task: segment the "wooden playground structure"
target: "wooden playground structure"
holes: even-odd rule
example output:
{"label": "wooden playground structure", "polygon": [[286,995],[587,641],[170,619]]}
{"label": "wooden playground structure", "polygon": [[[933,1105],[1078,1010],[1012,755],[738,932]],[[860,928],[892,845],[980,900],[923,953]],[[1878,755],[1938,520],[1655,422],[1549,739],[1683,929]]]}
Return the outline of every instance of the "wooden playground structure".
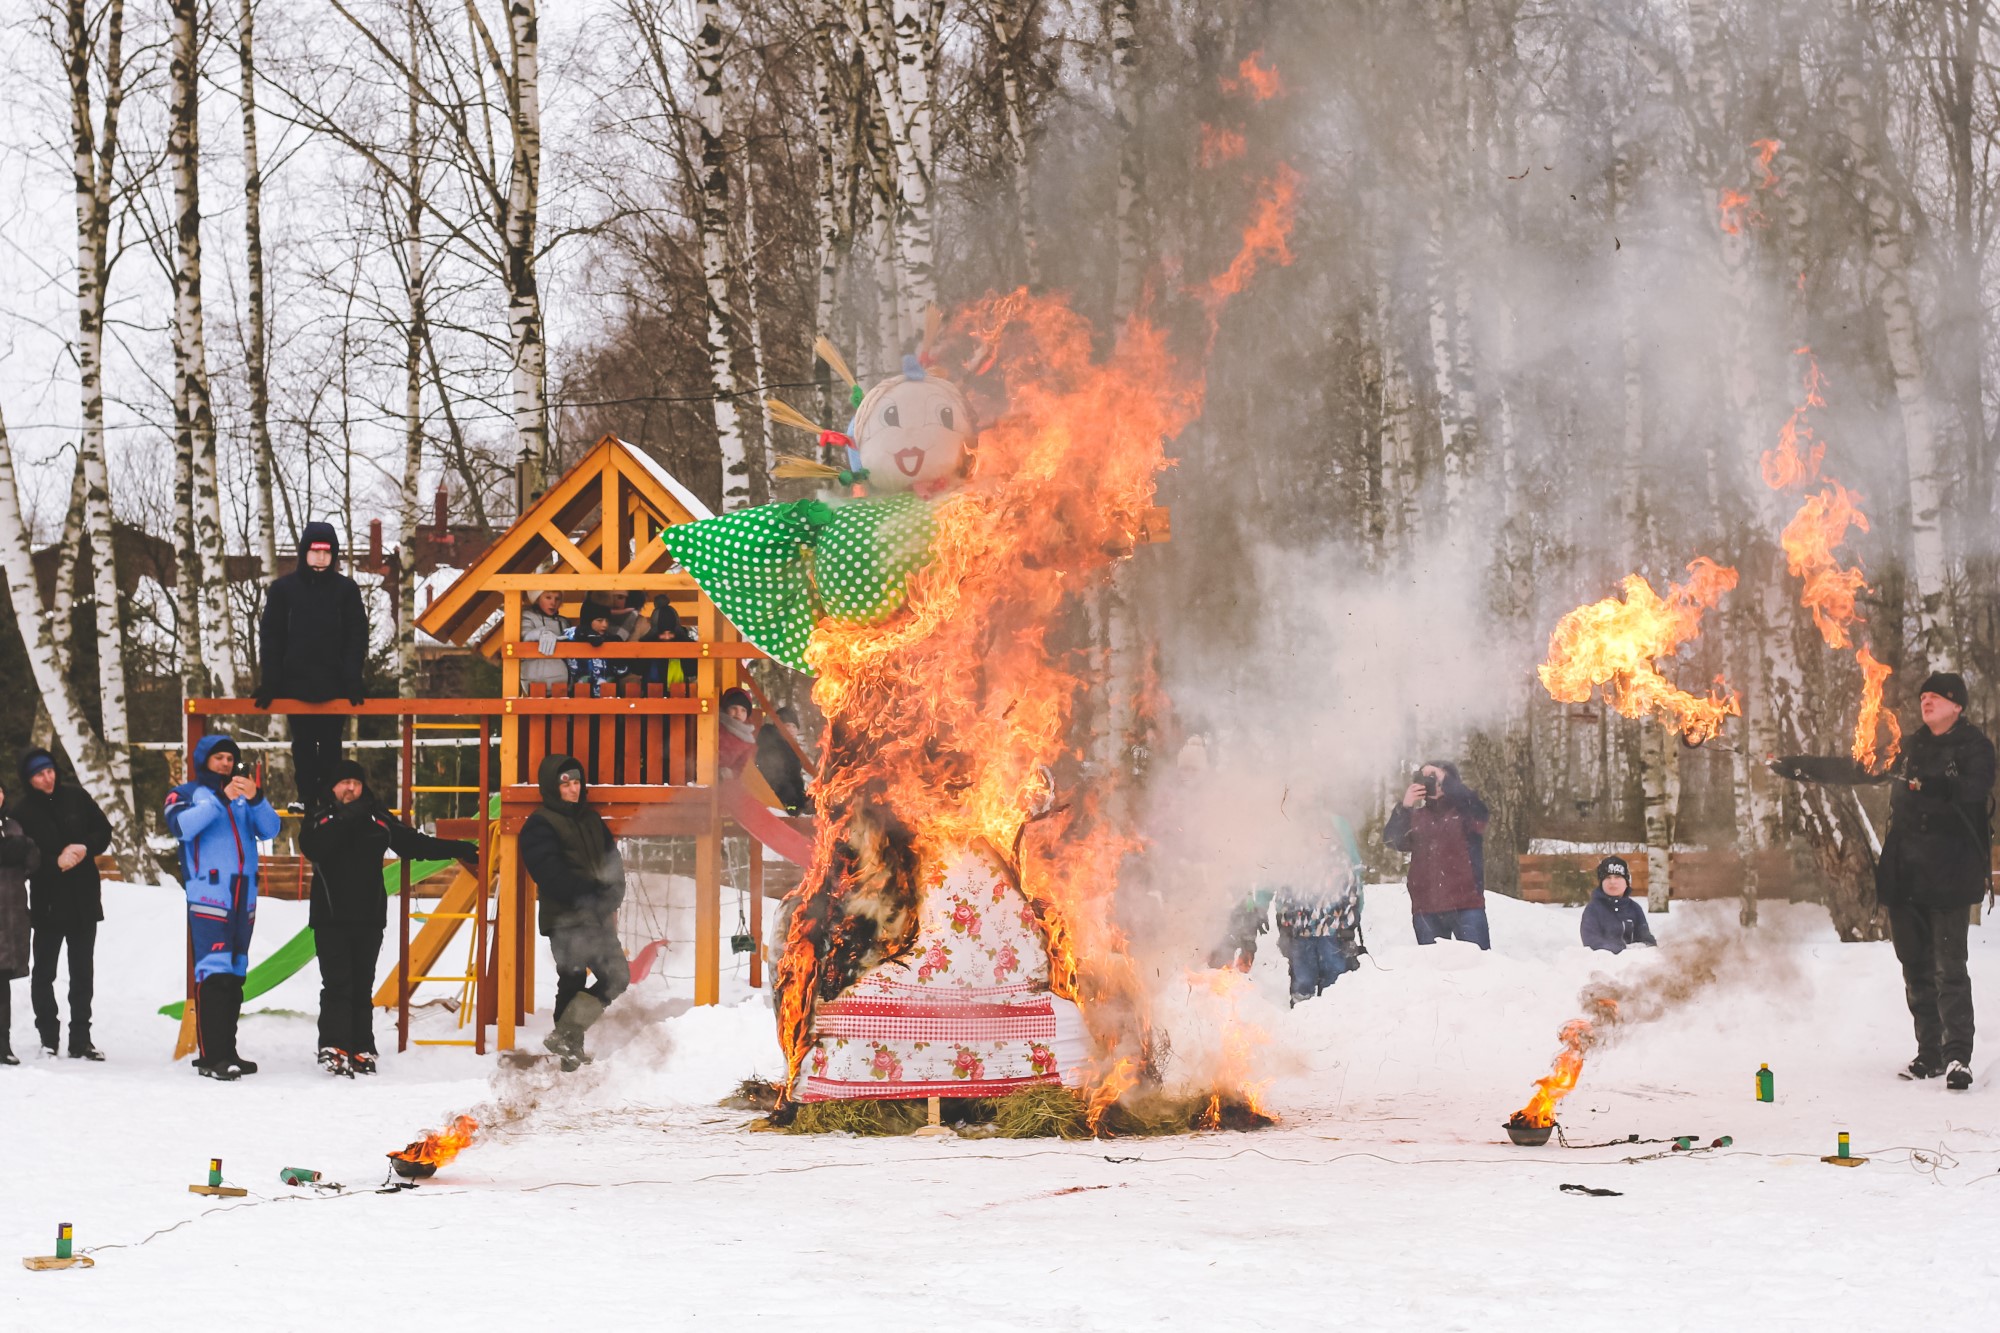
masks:
{"label": "wooden playground structure", "polygon": [[[618,838],[692,838],[695,888],[694,1003],[713,1004],[720,999],[723,839],[748,837],[749,984],[762,985],[762,849],[774,844],[796,859],[804,835],[769,809],[773,800],[754,768],[725,782],[720,769],[719,696],[733,685],[748,689],[773,721],[773,710],[739,664],[766,655],[743,639],[687,574],[673,570],[660,534],[668,527],[711,516],[702,503],[651,460],[614,436],[604,437],[417,618],[417,627],[439,641],[472,647],[500,664],[499,698],[370,699],[358,706],[277,700],[266,711],[247,698],[187,701],[188,754],[212,718],[263,712],[397,717],[402,738],[398,805],[407,819],[423,791],[472,794],[477,819],[439,821],[439,836],[476,838],[481,849],[477,873],[458,867],[429,911],[415,910],[407,862],[402,865],[398,967],[374,996],[377,1006],[397,1008],[399,1050],[409,1045],[410,993],[424,981],[458,983],[468,1003],[472,1037],[426,1043],[471,1045],[484,1054],[489,1023],[499,1050],[511,1049],[535,995],[535,890],[518,857],[518,831],[542,799],[535,777],[545,755],[569,754],[584,766],[590,799]],[[588,687],[522,690],[521,663],[544,656],[536,643],[521,638],[521,616],[530,594],[547,589],[563,594],[563,614],[573,620],[583,596],[625,591],[638,603],[666,596],[698,641],[556,645],[555,658],[690,659],[696,668],[689,683],[670,687],[627,682],[589,698]],[[427,728],[477,731],[478,784],[423,788],[414,782],[415,735]],[[441,976],[434,971],[449,944],[469,922],[472,933],[467,973]],[[192,971],[182,1041],[192,1046]]]}

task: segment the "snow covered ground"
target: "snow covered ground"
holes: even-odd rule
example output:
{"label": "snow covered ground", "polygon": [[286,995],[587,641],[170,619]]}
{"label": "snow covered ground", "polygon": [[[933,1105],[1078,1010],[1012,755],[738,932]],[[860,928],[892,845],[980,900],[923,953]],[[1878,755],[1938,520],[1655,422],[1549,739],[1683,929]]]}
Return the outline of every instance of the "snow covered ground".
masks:
{"label": "snow covered ground", "polygon": [[[0,1074],[0,1232],[14,1255],[50,1254],[56,1223],[70,1221],[95,1270],[39,1274],[0,1262],[0,1327],[100,1329],[575,1326],[1006,1329],[1651,1328],[1991,1328],[2000,1257],[2000,1064],[1987,1055],[1971,1094],[1893,1078],[1912,1045],[1890,948],[1837,944],[1819,909],[1768,905],[1756,952],[1683,1006],[1594,1053],[1561,1116],[1570,1141],[1733,1135],[1733,1148],[1626,1162],[1664,1146],[1512,1148],[1499,1128],[1541,1073],[1592,972],[1634,979],[1662,955],[1590,956],[1575,944],[1575,911],[1492,899],[1495,951],[1408,945],[1407,901],[1396,887],[1371,888],[1366,928],[1375,954],[1324,998],[1287,1012],[1281,961],[1267,943],[1242,1012],[1265,1029],[1276,1130],[1083,1144],[791,1137],[743,1132],[748,1115],[716,1107],[738,1078],[780,1068],[767,1008],[735,978],[729,1008],[687,1010],[684,957],[632,992],[595,1035],[600,1061],[565,1082],[444,1047],[387,1057],[375,1081],[334,1081],[312,1067],[314,969],[250,1005],[241,1044],[265,1071],[228,1086],[167,1063],[176,1025],[153,1011],[178,991],[181,924],[172,890],[113,886],[99,951],[99,1066],[34,1060]],[[501,1103],[510,1119],[419,1190],[377,1195],[386,1151],[478,1103]],[[1975,929],[1973,971],[1986,1021],[2000,1023],[2000,930]],[[1653,922],[1663,941],[1733,924],[1733,904],[1685,905]],[[250,1198],[221,1206],[186,1192],[215,1154]],[[352,1188],[325,1198],[279,1184],[281,1166],[312,1166]],[[258,940],[273,948],[303,922],[299,905],[265,903]],[[1850,1171],[1820,1164],[1842,1128],[1873,1162]],[[16,984],[15,1043],[32,1048],[25,982]],[[1776,1071],[1777,1103],[1752,1100],[1758,1063]],[[453,1036],[447,1014],[427,1012],[419,1035]],[[1624,1191],[1614,1199],[1559,1193],[1566,1182]]]}

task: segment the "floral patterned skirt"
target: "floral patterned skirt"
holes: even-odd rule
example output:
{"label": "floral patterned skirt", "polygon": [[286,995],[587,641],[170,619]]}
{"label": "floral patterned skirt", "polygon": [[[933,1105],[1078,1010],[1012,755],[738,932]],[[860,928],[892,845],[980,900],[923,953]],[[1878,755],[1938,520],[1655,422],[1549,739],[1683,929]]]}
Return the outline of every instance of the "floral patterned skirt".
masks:
{"label": "floral patterned skirt", "polygon": [[987,853],[964,849],[928,873],[919,907],[919,930],[910,955],[868,971],[837,998],[815,1009],[812,1045],[802,1066],[795,1095],[799,1101],[870,1098],[993,1097],[1038,1085],[1079,1081],[1088,1050],[1076,1005],[1048,992],[1048,959],[1032,911],[1006,871]]}

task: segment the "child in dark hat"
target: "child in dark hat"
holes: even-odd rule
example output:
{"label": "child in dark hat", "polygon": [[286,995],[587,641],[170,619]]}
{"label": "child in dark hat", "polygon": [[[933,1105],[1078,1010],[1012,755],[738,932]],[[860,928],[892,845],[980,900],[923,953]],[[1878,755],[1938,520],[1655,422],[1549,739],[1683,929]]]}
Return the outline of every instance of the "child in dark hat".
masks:
{"label": "child in dark hat", "polygon": [[[610,635],[611,612],[607,606],[593,600],[583,602],[576,624],[565,633],[564,638],[572,642],[583,642],[600,648]],[[612,680],[614,673],[609,660],[601,658],[573,658],[567,660],[569,679],[573,690],[578,683],[589,682],[591,697],[598,697],[606,683]]]}
{"label": "child in dark hat", "polygon": [[1628,863],[1621,856],[1605,856],[1596,867],[1597,886],[1585,908],[1580,928],[1582,943],[1590,949],[1618,953],[1636,945],[1656,946],[1657,942],[1650,930],[1644,905],[1629,897],[1631,877]]}

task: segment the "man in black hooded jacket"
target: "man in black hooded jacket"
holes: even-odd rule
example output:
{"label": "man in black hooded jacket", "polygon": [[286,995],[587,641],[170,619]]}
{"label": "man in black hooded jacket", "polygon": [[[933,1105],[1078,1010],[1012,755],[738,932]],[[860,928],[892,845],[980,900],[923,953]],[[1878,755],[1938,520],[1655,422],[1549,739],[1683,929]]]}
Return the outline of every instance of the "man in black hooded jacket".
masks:
{"label": "man in black hooded jacket", "polygon": [[[327,703],[341,698],[358,707],[364,700],[363,671],[368,649],[368,622],[357,584],[337,569],[340,544],[330,523],[308,522],[300,535],[298,568],[271,583],[260,627],[261,682],[256,693],[257,706],[268,709],[274,699],[289,698],[308,703]],[[327,804],[330,767],[337,759],[346,722],[344,716],[294,715],[290,719],[293,760],[300,801],[309,813]]]}
{"label": "man in black hooded jacket", "polygon": [[[629,968],[617,931],[617,913],[625,892],[625,873],[615,841],[599,814],[588,804],[582,764],[568,755],[547,755],[537,774],[544,804],[524,821],[518,840],[523,864],[535,881],[540,903],[540,931],[549,938],[558,976],[554,1029],[544,1043],[568,1071],[591,1059],[584,1049],[585,1034],[630,982]],[[595,975],[594,983],[585,985],[586,973]]]}
{"label": "man in black hooded jacket", "polygon": [[1969,698],[1962,676],[1938,671],[1920,685],[1921,725],[1907,736],[1899,762],[1883,773],[1872,774],[1850,758],[1787,756],[1771,760],[1772,771],[1794,780],[1846,785],[1891,783],[1891,816],[1876,869],[1877,900],[1887,909],[1895,951],[1903,972],[1919,1050],[1901,1076],[1912,1080],[1944,1076],[1949,1090],[1970,1089],[1974,1026],[1973,998],[1967,968],[1970,910],[1989,891],[1991,843],[1990,802],[1996,775],[1995,748],[1982,731],[1961,716]]}
{"label": "man in black hooded jacket", "polygon": [[347,1076],[375,1073],[377,1052],[372,1031],[372,990],[388,917],[384,864],[387,854],[409,859],[450,859],[476,868],[479,849],[475,842],[434,838],[402,823],[368,791],[360,764],[342,757],[330,769],[330,804],[308,820],[299,837],[300,848],[315,868],[309,915],[322,977],[319,1024],[319,1061],[330,1073]]}
{"label": "man in black hooded jacket", "polygon": [[113,838],[110,823],[96,802],[80,785],[62,781],[54,759],[46,749],[33,748],[24,753],[19,768],[23,789],[11,813],[40,851],[39,866],[31,878],[32,960],[31,1000],[41,1047],[47,1057],[56,1054],[60,1017],[54,986],[59,957],[68,953],[70,1019],[67,1050],[71,1057],[100,1062],[104,1057],[91,1038],[95,938],[103,915],[101,881],[95,858],[107,850]]}

